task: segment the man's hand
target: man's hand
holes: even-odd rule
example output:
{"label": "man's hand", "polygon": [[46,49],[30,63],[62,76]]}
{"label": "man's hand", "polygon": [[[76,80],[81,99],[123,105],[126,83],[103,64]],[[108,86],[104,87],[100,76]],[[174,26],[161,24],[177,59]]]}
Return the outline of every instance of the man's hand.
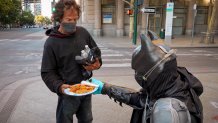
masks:
{"label": "man's hand", "polygon": [[62,84],[59,89],[59,90],[63,95],[64,93],[64,89],[69,88],[70,88],[71,85],[66,84]]}
{"label": "man's hand", "polygon": [[99,69],[101,65],[98,58],[97,57],[95,63],[87,65],[88,66],[83,66],[86,70],[90,71],[94,70]]}

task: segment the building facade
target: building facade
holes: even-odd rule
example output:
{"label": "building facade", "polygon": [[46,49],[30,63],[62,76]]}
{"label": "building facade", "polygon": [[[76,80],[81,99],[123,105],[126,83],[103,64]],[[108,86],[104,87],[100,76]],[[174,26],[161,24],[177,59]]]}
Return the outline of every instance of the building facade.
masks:
{"label": "building facade", "polygon": [[21,2],[22,10],[27,11],[31,11],[33,15],[41,15],[41,1],[39,0],[21,0]]}
{"label": "building facade", "polygon": [[[132,17],[126,14],[126,11],[132,7],[122,0],[76,0],[80,5],[82,10],[82,14],[78,24],[80,24],[88,29],[90,33],[96,36],[125,36],[132,35],[131,29],[132,27],[131,21]],[[208,24],[212,11],[212,7],[210,3],[213,0],[174,0],[174,8],[173,31],[173,35],[191,35],[193,27],[195,34],[199,34],[201,32],[206,32]],[[156,14],[149,14],[148,20],[146,14],[139,12],[138,17],[138,32],[145,32],[147,25],[147,19],[148,21],[148,29],[152,30],[159,34],[160,30],[165,28],[166,6],[167,0],[144,0],[143,5],[139,6],[139,8],[146,7],[156,7]],[[194,4],[197,4],[197,13],[194,21],[194,13],[193,8]],[[132,0],[127,0],[130,1]]]}

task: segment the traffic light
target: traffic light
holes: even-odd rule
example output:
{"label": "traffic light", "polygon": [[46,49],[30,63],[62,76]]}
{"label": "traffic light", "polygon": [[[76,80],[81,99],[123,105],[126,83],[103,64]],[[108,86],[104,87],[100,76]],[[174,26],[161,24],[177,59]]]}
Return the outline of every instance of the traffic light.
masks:
{"label": "traffic light", "polygon": [[55,10],[55,7],[52,7],[52,12],[55,12],[56,8]]}
{"label": "traffic light", "polygon": [[133,10],[132,9],[128,9],[126,13],[128,15],[133,15]]}
{"label": "traffic light", "polygon": [[55,2],[51,2],[51,10],[53,14],[56,10],[55,7]]}

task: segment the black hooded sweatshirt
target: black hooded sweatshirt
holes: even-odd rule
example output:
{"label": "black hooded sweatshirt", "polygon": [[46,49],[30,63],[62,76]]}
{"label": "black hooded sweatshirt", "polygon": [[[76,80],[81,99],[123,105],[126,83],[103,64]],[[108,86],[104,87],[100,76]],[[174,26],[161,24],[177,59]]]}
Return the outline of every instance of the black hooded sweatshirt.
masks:
{"label": "black hooded sweatshirt", "polygon": [[95,42],[87,30],[82,27],[76,27],[76,32],[70,35],[66,35],[62,34],[58,31],[59,26],[52,28],[46,31],[46,35],[49,36],[46,41],[44,45],[44,49],[43,53],[41,69],[41,76],[43,80],[49,89],[53,92],[57,93],[58,95],[60,94],[59,89],[60,86],[65,83],[66,84],[76,84],[81,82],[81,81],[87,79],[82,75],[82,71],[84,71],[84,69],[81,65],[77,64],[75,60],[75,56],[80,55],[81,55],[81,50],[85,49],[85,45],[87,45],[91,48],[97,48],[98,51],[96,55],[100,58],[100,62],[102,65],[101,57],[101,53]]}

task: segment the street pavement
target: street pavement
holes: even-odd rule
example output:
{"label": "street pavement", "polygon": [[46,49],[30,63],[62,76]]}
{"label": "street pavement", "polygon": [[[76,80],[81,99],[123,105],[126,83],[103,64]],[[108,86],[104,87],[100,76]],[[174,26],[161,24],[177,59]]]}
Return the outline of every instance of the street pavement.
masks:
{"label": "street pavement", "polygon": [[[40,71],[40,67],[43,44],[46,38],[43,33],[45,32],[41,30],[41,31],[33,33],[27,33],[24,37],[22,33],[18,34],[12,38],[5,36],[11,33],[4,33],[4,35],[0,32],[0,63],[5,64],[12,59],[3,60],[2,58],[6,59],[7,55],[3,55],[6,53],[14,53],[6,51],[14,44],[22,49],[22,45],[29,46],[32,44],[35,47],[26,47],[20,52],[26,55],[22,57],[25,61],[31,59],[31,61],[22,64],[21,60],[18,68],[16,63],[10,70],[4,72],[0,72],[1,74],[0,85],[0,123],[51,123],[55,122],[55,114],[57,102],[57,97],[55,93],[50,92],[41,79],[39,71]],[[195,37],[192,44],[192,37],[186,37],[175,37],[172,41],[171,47],[178,49],[178,64],[182,66],[186,66],[190,71],[202,81],[204,88],[204,92],[201,98],[204,108],[204,123],[218,123],[218,100],[217,96],[218,84],[217,82],[218,78],[218,41],[215,37],[215,44],[200,43],[200,37]],[[131,40],[127,37],[118,38],[106,37],[95,37],[95,39],[102,52],[103,64],[101,69],[97,71],[94,71],[94,77],[103,81],[113,84],[139,90],[140,88],[134,79],[134,72],[131,68],[131,56],[134,48],[141,44],[139,40],[136,45],[132,45]],[[126,105],[120,106],[107,96],[103,95],[93,95],[93,115],[94,119],[93,123],[129,123],[131,116],[132,108]],[[8,84],[3,82],[10,78],[12,81]],[[7,66],[1,66],[1,71],[6,69]],[[24,64],[31,64],[28,68]],[[24,50],[30,51],[27,53],[23,51]],[[8,75],[11,71],[13,74]],[[5,48],[1,46],[5,45]],[[32,55],[31,51],[34,51]],[[12,72],[13,70],[17,71]]]}

